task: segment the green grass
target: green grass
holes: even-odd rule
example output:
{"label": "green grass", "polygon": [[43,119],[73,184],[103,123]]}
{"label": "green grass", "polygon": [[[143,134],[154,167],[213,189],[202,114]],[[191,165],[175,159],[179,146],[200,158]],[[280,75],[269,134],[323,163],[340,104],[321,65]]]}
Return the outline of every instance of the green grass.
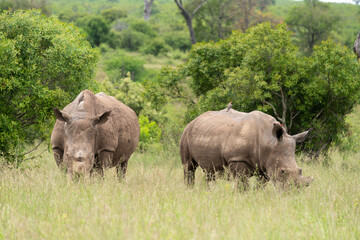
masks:
{"label": "green grass", "polygon": [[27,163],[18,168],[3,167],[0,171],[0,239],[360,239],[360,189],[359,185],[360,167],[359,163],[360,153],[355,153],[344,162],[341,155],[336,151],[331,154],[330,164],[325,168],[321,162],[309,164],[305,163],[309,159],[303,158],[299,163],[303,168],[304,175],[311,175],[315,177],[314,183],[302,191],[294,190],[285,192],[277,189],[271,184],[261,190],[253,190],[243,193],[238,192],[233,181],[219,180],[207,187],[204,183],[204,174],[198,169],[196,176],[196,183],[194,189],[187,189],[183,182],[183,174],[178,154],[165,152],[147,153],[135,153],[130,160],[126,181],[118,182],[113,169],[107,170],[104,181],[96,178],[88,182],[67,183],[65,176],[59,171],[50,153],[45,153],[42,157]]}

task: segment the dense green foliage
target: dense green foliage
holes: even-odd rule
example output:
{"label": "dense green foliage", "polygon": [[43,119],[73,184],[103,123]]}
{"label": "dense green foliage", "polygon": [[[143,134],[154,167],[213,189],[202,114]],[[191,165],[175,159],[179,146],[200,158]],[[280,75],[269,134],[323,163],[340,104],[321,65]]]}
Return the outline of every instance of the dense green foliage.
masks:
{"label": "dense green foliage", "polygon": [[334,13],[328,4],[322,3],[317,0],[305,0],[305,4],[303,5],[293,7],[288,13],[286,21],[292,30],[296,33],[297,37],[296,39],[297,43],[305,53],[309,54],[312,53],[314,45],[319,43],[327,38],[336,25],[337,21],[339,20],[339,16]]}
{"label": "dense green foliage", "polygon": [[[304,130],[313,127],[314,131],[303,147],[316,156],[323,150],[328,148],[332,142],[338,142],[340,134],[347,129],[343,116],[351,112],[359,98],[360,83],[359,74],[359,66],[354,55],[344,47],[329,40],[323,42],[314,48],[314,53],[309,57],[300,57],[297,48],[292,44],[290,32],[286,31],[286,25],[279,25],[273,28],[268,22],[249,29],[246,33],[234,32],[229,39],[214,43],[205,43],[195,45],[190,52],[188,61],[177,69],[164,69],[159,82],[160,88],[165,89],[162,94],[178,98],[175,92],[182,92],[183,78],[190,77],[189,85],[199,99],[196,104],[188,100],[187,122],[205,111],[224,109],[229,101],[233,100],[233,108],[242,111],[247,112],[257,109],[271,114],[287,128],[288,132],[293,134]],[[173,94],[169,94],[169,89],[173,89]]]}
{"label": "dense green foliage", "polygon": [[[149,22],[143,19],[144,0],[75,0],[71,1],[65,0],[20,0],[14,1],[0,0],[0,9],[18,9],[39,8],[48,15],[55,14],[62,21],[72,23],[80,28],[94,48],[99,48],[102,56],[97,69],[96,81],[101,83],[101,90],[116,97],[133,108],[137,113],[145,116],[162,128],[162,142],[168,142],[167,137],[174,141],[181,131],[183,124],[208,109],[219,109],[225,107],[228,101],[233,100],[235,109],[250,111],[256,109],[268,112],[285,124],[289,132],[293,133],[311,127],[315,128],[306,148],[312,149],[316,155],[323,148],[328,148],[330,142],[337,142],[342,131],[346,133],[347,127],[342,118],[336,120],[336,115],[342,116],[350,112],[357,100],[357,64],[353,64],[354,59],[349,54],[359,26],[358,6],[346,4],[329,4],[311,0],[304,3],[285,0],[277,1],[266,0],[256,1],[245,0],[237,1],[231,0],[207,1],[192,18],[196,39],[204,42],[197,45],[187,54],[191,47],[188,27],[178,8],[173,0],[154,0]],[[245,30],[267,20],[272,24],[286,21],[293,32],[289,33],[284,25],[281,31],[260,30]],[[186,121],[182,115],[176,118],[166,113],[169,109],[169,96],[173,100],[170,105],[176,105],[184,100],[186,108]],[[8,131],[14,131],[14,135],[6,135],[10,142],[23,143],[9,121],[4,119],[3,126]],[[79,89],[85,88],[80,81],[74,85],[70,79],[65,85],[69,95],[77,95]],[[195,10],[201,1],[195,0],[182,1],[188,11]],[[12,61],[12,52],[4,50],[2,62]],[[26,141],[30,142],[47,134],[32,134]],[[6,37],[0,36],[4,48],[8,49],[10,43]],[[50,133],[49,124],[44,122],[40,131]],[[59,72],[69,68],[60,62],[61,68],[54,68]],[[59,93],[58,97],[65,102],[71,100]],[[336,89],[336,82],[341,82],[341,90]],[[319,45],[311,56],[310,54],[315,44]],[[9,66],[3,72],[15,71]],[[343,48],[334,42],[346,45],[348,49]],[[334,40],[320,44],[329,37]],[[278,95],[283,92],[285,101]],[[186,64],[180,65],[186,59],[190,59]],[[331,84],[326,84],[327,75]],[[159,71],[164,64],[168,66]],[[231,35],[232,30],[239,31]],[[292,43],[299,47],[299,52]],[[297,57],[304,54],[308,57]],[[283,106],[286,101],[285,112]],[[315,100],[320,102],[314,105]]]}
{"label": "dense green foliage", "polygon": [[0,96],[0,156],[6,156],[9,162],[16,157],[22,158],[22,146],[26,143],[30,143],[36,139],[44,139],[49,137],[49,125],[52,125],[52,107],[64,106],[85,88],[93,88],[95,83],[91,81],[93,77],[95,64],[98,58],[98,51],[91,48],[84,35],[80,34],[76,27],[59,22],[57,18],[51,17],[49,18],[37,11],[19,12],[3,12],[0,16]]}
{"label": "dense green foliage", "polygon": [[140,151],[143,151],[148,149],[150,145],[150,144],[157,143],[160,141],[161,135],[161,130],[157,124],[153,121],[149,121],[148,117],[141,115],[139,116],[140,132],[140,138],[139,147]]}

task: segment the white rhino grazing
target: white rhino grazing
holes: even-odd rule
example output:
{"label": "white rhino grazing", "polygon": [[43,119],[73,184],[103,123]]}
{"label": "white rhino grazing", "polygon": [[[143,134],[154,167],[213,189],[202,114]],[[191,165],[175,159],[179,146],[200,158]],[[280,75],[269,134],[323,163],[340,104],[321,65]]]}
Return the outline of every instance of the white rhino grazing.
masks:
{"label": "white rhino grazing", "polygon": [[51,142],[54,154],[55,161],[60,168],[66,170],[68,177],[72,178],[79,175],[89,177],[94,171],[103,176],[103,169],[107,168],[116,167],[118,177],[124,177],[127,169],[127,165],[128,161],[138,144],[140,131],[137,116],[133,110],[116,99],[103,93],[99,93],[95,95],[90,90],[84,90],[77,96],[75,100],[68,105],[61,111],[54,107],[54,112],[57,119],[51,135]]}
{"label": "white rhino grazing", "polygon": [[199,166],[207,173],[207,181],[215,179],[215,172],[223,172],[227,167],[233,177],[239,180],[239,187],[246,189],[248,188],[248,178],[254,175],[257,175],[259,181],[264,184],[270,180],[274,181],[284,187],[293,184],[297,186],[307,186],[313,181],[313,177],[306,177],[302,176],[302,169],[299,168],[295,160],[295,150],[296,142],[300,142],[304,141],[309,131],[304,132],[293,136],[287,134],[282,125],[271,116],[259,111],[255,111],[248,113],[239,112],[232,109],[228,111],[226,109],[219,111],[211,111],[203,113],[187,125],[182,135],[180,145],[180,151],[182,162],[184,169],[184,178],[188,185],[193,185],[195,178],[195,170]]}

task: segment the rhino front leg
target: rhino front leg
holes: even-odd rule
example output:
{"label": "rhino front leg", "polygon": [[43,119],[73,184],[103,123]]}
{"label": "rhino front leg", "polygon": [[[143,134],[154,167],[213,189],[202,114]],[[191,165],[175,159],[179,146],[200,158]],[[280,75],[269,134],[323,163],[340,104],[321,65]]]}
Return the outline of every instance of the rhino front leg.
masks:
{"label": "rhino front leg", "polygon": [[91,177],[94,173],[94,172],[101,177],[103,177],[104,176],[102,164],[99,158],[97,157],[95,160],[94,166],[90,174],[91,174]]}
{"label": "rhino front leg", "polygon": [[229,168],[231,173],[234,178],[236,179],[238,188],[241,190],[245,190],[246,191],[249,187],[249,182],[248,180],[251,175],[251,172],[247,163],[243,162],[235,161],[237,162],[232,161],[231,163],[230,161]]}
{"label": "rhino front leg", "polygon": [[111,166],[113,159],[113,152],[107,151],[101,151],[96,158],[95,161],[91,175],[95,171],[99,176],[103,177],[104,175],[104,169],[107,168],[111,167],[112,165]]}
{"label": "rhino front leg", "polygon": [[65,171],[65,167],[63,163],[63,150],[59,148],[54,148],[53,150],[54,158],[55,160],[57,165],[60,169]]}
{"label": "rhino front leg", "polygon": [[256,188],[260,189],[265,187],[267,184],[269,180],[263,175],[257,175],[256,178],[257,180],[256,184]]}

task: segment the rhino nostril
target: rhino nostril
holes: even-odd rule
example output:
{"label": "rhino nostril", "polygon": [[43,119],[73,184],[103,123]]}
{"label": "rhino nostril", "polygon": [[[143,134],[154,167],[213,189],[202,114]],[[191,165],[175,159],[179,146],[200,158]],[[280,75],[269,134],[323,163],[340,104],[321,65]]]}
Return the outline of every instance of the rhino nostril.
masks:
{"label": "rhino nostril", "polygon": [[77,157],[76,160],[78,162],[82,162],[86,159],[83,157]]}

